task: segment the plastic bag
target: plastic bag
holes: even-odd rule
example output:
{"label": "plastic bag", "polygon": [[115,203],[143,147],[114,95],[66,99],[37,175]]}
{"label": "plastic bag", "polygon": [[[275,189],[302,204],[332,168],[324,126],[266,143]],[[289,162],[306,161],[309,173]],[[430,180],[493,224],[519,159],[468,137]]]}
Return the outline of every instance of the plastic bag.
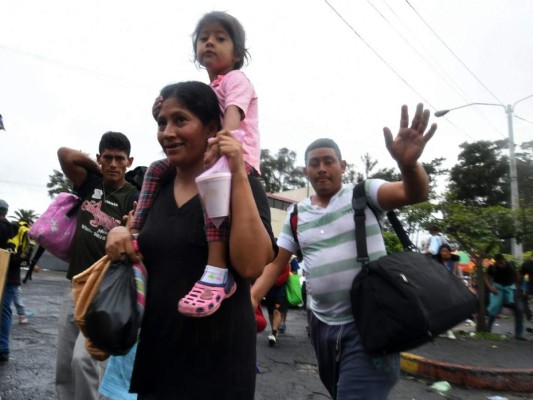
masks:
{"label": "plastic bag", "polygon": [[135,283],[135,277],[132,262],[128,259],[111,263],[104,275],[99,290],[88,309],[85,316],[85,321],[87,336],[95,346],[112,355],[125,355],[136,342],[141,322],[141,315],[137,306],[137,293]]}
{"label": "plastic bag", "polygon": [[302,295],[302,291],[300,283],[300,279],[298,274],[294,274],[290,273],[286,285],[286,289],[287,299],[289,306],[297,307],[303,303]]}
{"label": "plastic bag", "polygon": [[102,361],[108,358],[109,354],[98,348],[87,338],[86,321],[85,319],[87,311],[99,290],[103,278],[111,263],[108,257],[104,256],[89,268],[81,273],[74,276],[72,280],[73,296],[75,307],[75,321],[85,338],[85,345],[88,351],[93,358]]}

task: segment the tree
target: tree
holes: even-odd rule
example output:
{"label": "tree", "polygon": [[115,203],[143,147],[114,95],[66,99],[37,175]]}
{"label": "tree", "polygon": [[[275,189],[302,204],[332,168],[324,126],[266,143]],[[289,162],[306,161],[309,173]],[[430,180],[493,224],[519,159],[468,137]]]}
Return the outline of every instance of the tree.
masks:
{"label": "tree", "polygon": [[356,172],[354,165],[347,162],[346,165],[346,169],[342,177],[342,182],[343,184],[347,184],[357,182],[359,182],[364,179],[362,174],[358,172]]}
{"label": "tree", "polygon": [[509,172],[508,159],[501,154],[505,147],[505,141],[479,141],[472,143],[464,143],[459,146],[463,149],[458,156],[458,164],[453,167],[450,172],[449,197],[469,205],[491,206],[500,205],[509,206],[510,195]]}
{"label": "tree", "polygon": [[368,152],[360,158],[363,163],[364,169],[364,175],[367,180],[370,175],[372,170],[374,169],[378,162],[377,160],[373,160],[369,153]]}
{"label": "tree", "polygon": [[34,210],[19,209],[14,212],[15,213],[15,217],[10,217],[13,219],[17,221],[24,221],[29,223],[32,224],[39,216],[40,215],[36,214]]}
{"label": "tree", "polygon": [[533,207],[533,141],[521,143],[520,150],[516,152],[517,172],[520,200],[520,207]]}
{"label": "tree", "polygon": [[263,181],[266,193],[277,193],[288,190],[305,187],[305,180],[302,167],[295,166],[296,158],[296,153],[286,148],[281,148],[275,156],[271,155],[270,151],[266,149],[261,151],[260,170],[261,168],[261,180]]}
{"label": "tree", "polygon": [[48,176],[50,179],[47,185],[48,190],[48,194],[52,199],[58,194],[62,192],[71,192],[73,187],[71,181],[60,171],[54,169],[52,174]]}
{"label": "tree", "polygon": [[[478,325],[478,330],[485,330],[484,316],[485,312],[485,285],[482,261],[486,258],[492,257],[495,253],[500,252],[506,240],[512,237],[520,237],[520,226],[515,223],[519,210],[515,211],[503,206],[489,206],[482,207],[474,205],[468,205],[457,201],[444,203],[440,208],[444,218],[436,223],[452,240],[460,244],[462,250],[467,251],[476,263],[476,274],[477,290],[480,301]],[[533,223],[533,213],[529,212],[525,215],[529,224]]]}
{"label": "tree", "polygon": [[[418,235],[421,229],[426,230],[429,225],[433,213],[437,212],[436,205],[429,202],[424,202],[413,205],[402,207],[397,213],[399,218],[404,225],[406,231],[410,236],[414,243],[418,243]],[[441,166],[445,158],[436,158],[427,163],[422,164],[428,175],[430,183],[429,198],[434,200],[437,196],[436,189],[437,178],[445,174],[448,171]],[[383,179],[391,182],[398,181],[402,179],[400,172],[393,168],[383,168],[371,174],[371,178]]]}

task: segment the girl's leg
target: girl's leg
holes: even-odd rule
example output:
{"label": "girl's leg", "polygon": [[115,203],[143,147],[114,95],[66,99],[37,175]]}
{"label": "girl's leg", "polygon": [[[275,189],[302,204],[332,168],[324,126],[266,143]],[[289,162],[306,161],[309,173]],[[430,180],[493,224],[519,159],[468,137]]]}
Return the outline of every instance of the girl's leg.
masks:
{"label": "girl's leg", "polygon": [[143,226],[145,221],[150,207],[155,194],[160,187],[162,181],[168,178],[173,172],[173,170],[166,158],[162,160],[159,160],[152,163],[147,170],[144,177],[141,192],[139,196],[131,228],[139,232]]}
{"label": "girl's leg", "polygon": [[204,217],[206,221],[206,236],[208,243],[208,264],[201,279],[196,283],[189,293],[180,300],[178,304],[178,308],[179,312],[185,315],[193,317],[201,317],[208,316],[217,311],[224,299],[230,297],[236,291],[236,285],[231,274],[227,268],[227,244],[229,240],[229,218],[225,218],[223,222],[219,225],[215,224],[212,220],[208,218],[204,209]]}

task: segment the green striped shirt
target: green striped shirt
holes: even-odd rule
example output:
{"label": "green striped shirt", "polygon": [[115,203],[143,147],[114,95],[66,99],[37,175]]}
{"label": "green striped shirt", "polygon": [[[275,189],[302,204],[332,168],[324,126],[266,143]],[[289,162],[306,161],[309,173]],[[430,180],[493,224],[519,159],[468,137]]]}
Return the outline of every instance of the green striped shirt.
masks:
{"label": "green striped shirt", "polygon": [[[343,185],[341,190],[330,199],[328,206],[324,208],[311,204],[310,197],[298,203],[298,219],[297,236],[300,248],[303,254],[306,273],[307,288],[311,296],[310,308],[320,320],[331,325],[343,324],[353,320],[349,292],[354,278],[360,270],[360,263],[356,262],[357,253],[355,239],[354,214],[351,202],[354,184]],[[373,261],[386,254],[385,245],[379,224],[373,212],[367,207],[365,211],[368,255]],[[298,247],[293,237],[290,225],[290,208],[277,244],[294,254]],[[379,187],[386,181],[375,179],[365,181],[365,190],[368,201],[377,212],[383,211],[377,203],[377,194]]]}

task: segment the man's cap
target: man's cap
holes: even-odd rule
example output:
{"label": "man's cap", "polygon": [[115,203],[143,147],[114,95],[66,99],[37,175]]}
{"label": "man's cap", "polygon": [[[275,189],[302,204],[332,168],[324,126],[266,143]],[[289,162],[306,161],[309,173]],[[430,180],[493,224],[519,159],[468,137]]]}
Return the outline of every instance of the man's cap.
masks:
{"label": "man's cap", "polygon": [[5,201],[1,199],[0,200],[0,210],[5,210],[7,212],[9,207],[8,203]]}

